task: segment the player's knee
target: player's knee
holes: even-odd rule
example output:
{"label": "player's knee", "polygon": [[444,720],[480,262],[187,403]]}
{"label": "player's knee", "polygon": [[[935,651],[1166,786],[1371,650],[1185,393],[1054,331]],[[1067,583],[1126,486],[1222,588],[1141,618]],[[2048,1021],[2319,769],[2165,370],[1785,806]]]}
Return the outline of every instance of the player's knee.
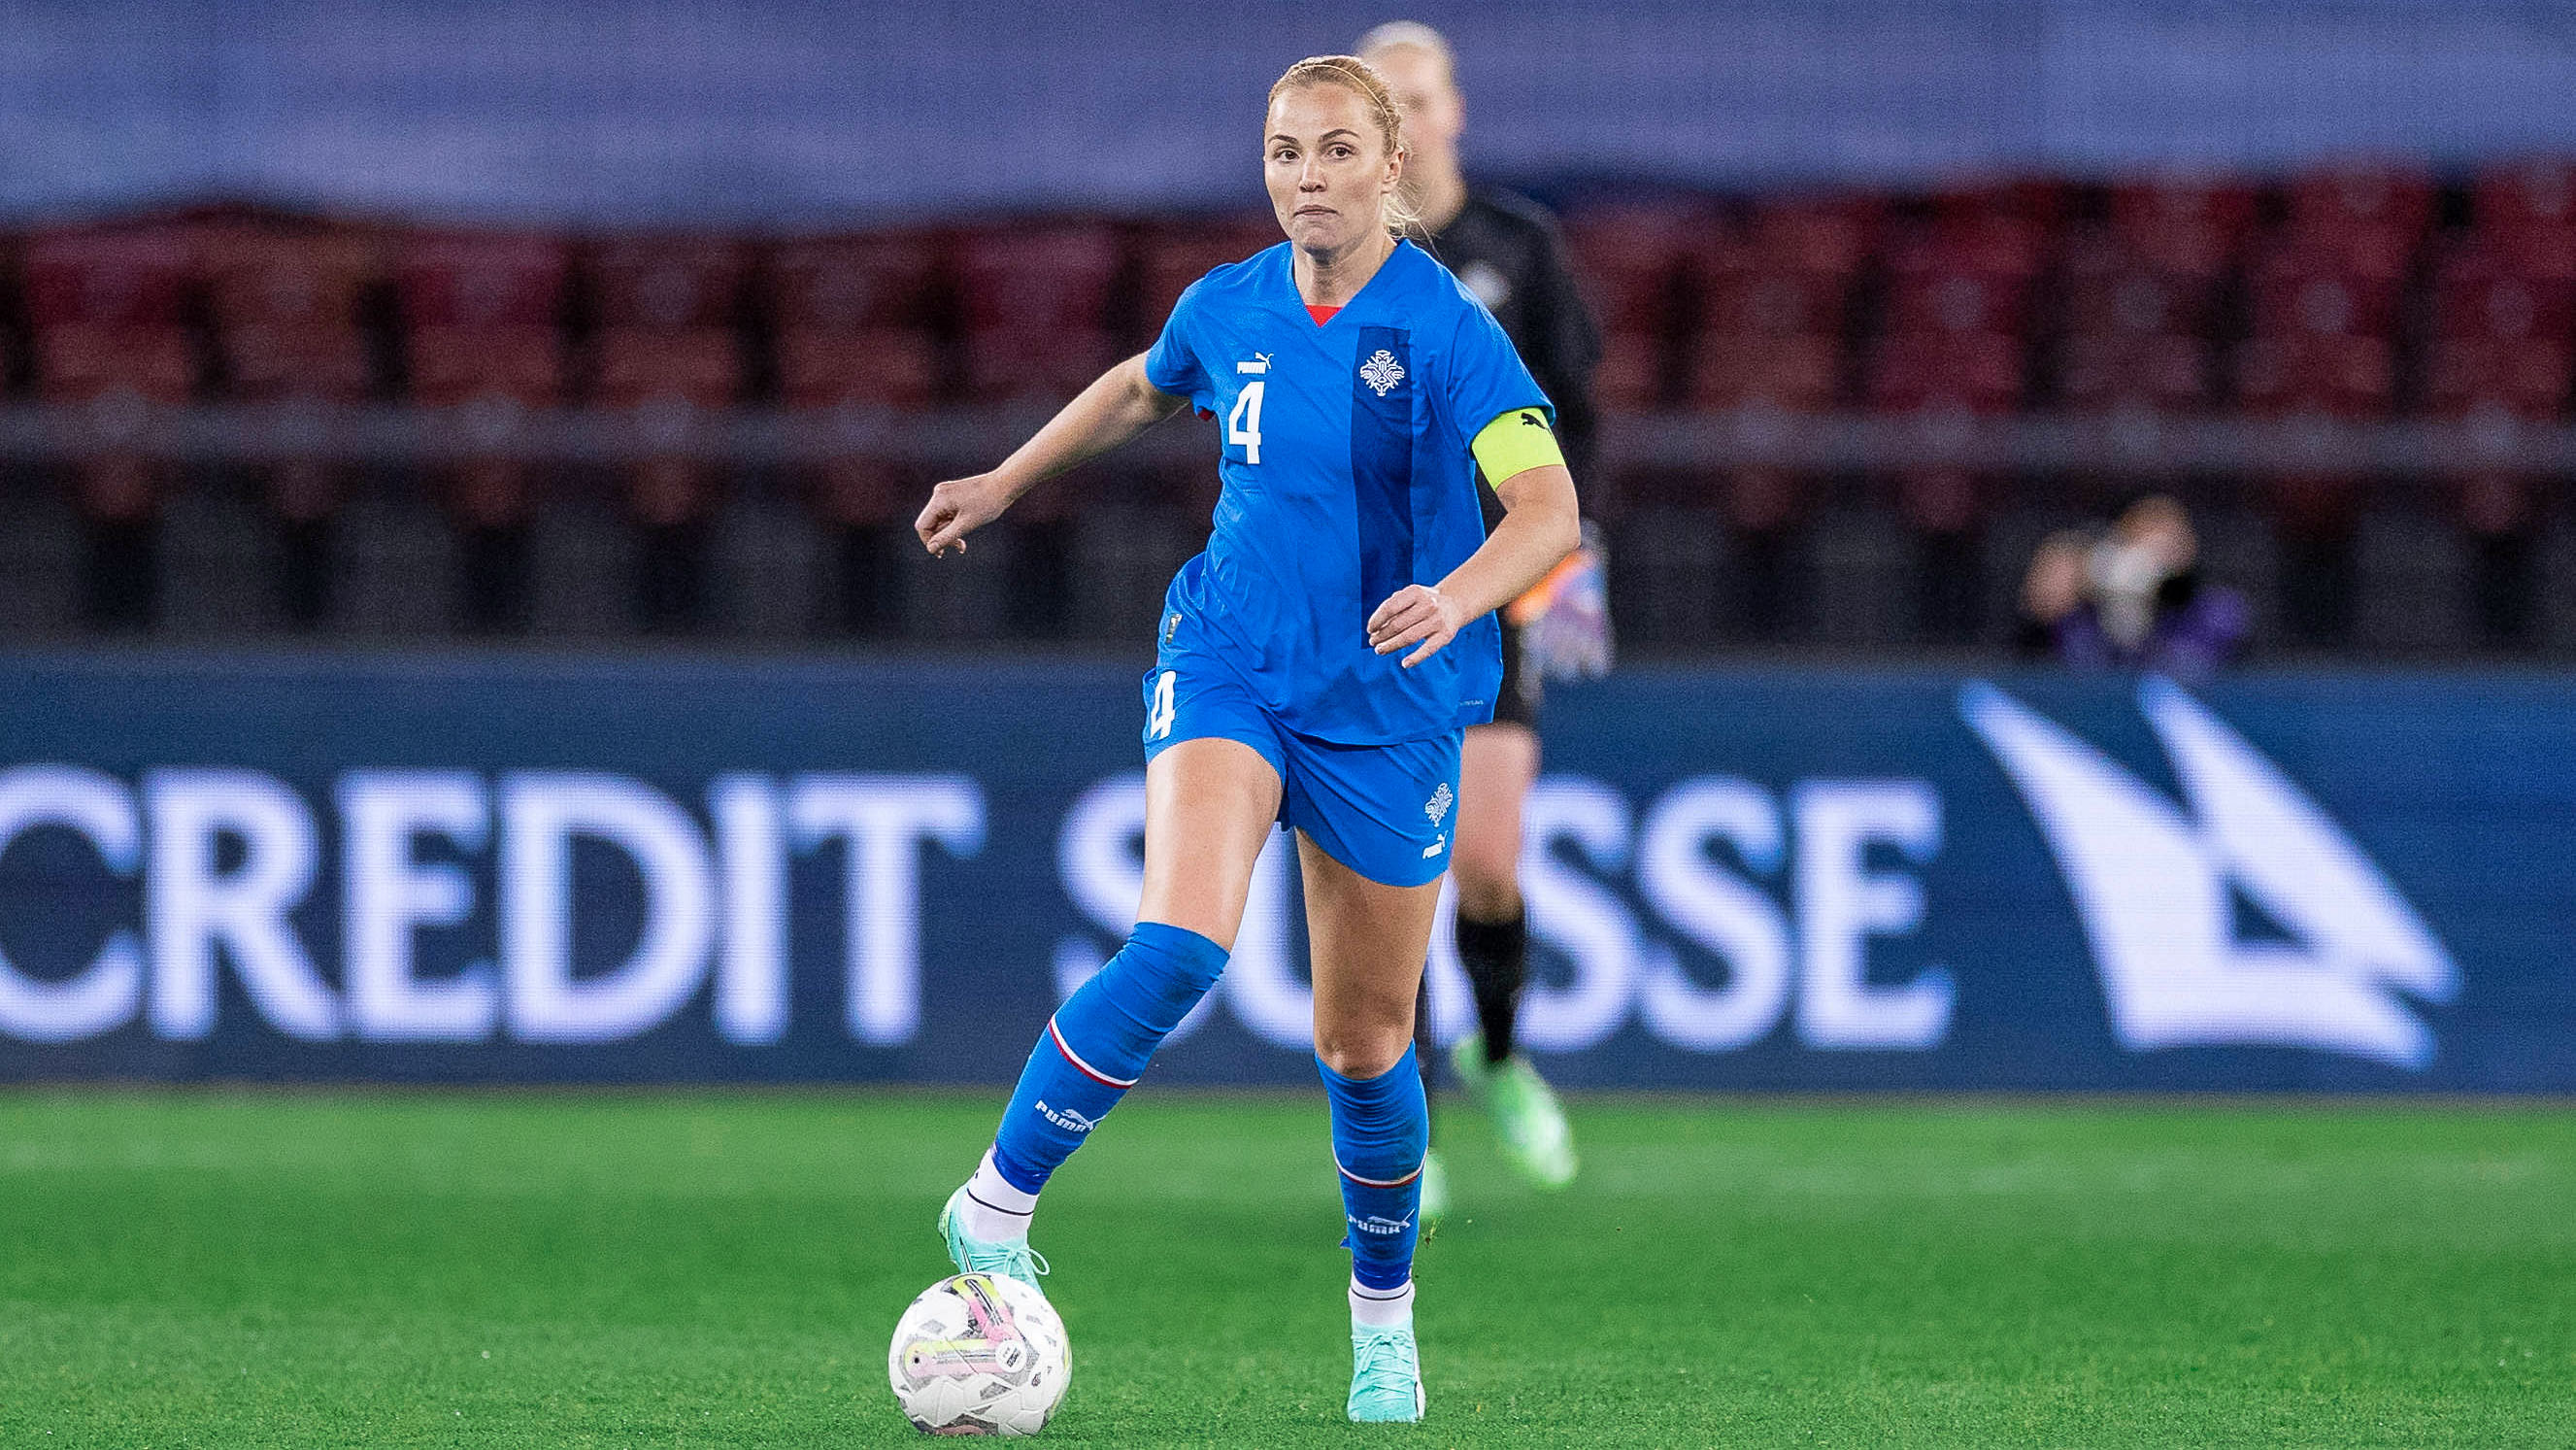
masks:
{"label": "player's knee", "polygon": [[1399,1063],[1414,1040],[1410,1018],[1394,1022],[1328,1024],[1318,1021],[1315,1047],[1318,1058],[1336,1073],[1350,1079],[1371,1079],[1384,1075]]}

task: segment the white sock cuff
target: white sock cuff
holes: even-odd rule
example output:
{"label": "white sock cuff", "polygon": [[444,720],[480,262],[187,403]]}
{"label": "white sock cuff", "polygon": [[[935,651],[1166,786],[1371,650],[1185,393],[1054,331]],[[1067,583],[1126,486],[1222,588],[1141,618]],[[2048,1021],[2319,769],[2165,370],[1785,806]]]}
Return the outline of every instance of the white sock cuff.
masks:
{"label": "white sock cuff", "polygon": [[1024,1216],[1033,1212],[1039,1196],[1018,1189],[1007,1181],[999,1171],[993,1150],[989,1146],[969,1184],[970,1195],[985,1206],[999,1212]]}
{"label": "white sock cuff", "polygon": [[1405,1284],[1394,1290],[1370,1288],[1353,1279],[1349,1287],[1348,1295],[1354,1325],[1362,1327],[1400,1327],[1410,1325],[1415,1297],[1415,1284],[1409,1277]]}
{"label": "white sock cuff", "polygon": [[968,1183],[960,1213],[967,1236],[982,1243],[1003,1243],[1025,1240],[1037,1198],[1010,1185],[1000,1174],[989,1149]]}

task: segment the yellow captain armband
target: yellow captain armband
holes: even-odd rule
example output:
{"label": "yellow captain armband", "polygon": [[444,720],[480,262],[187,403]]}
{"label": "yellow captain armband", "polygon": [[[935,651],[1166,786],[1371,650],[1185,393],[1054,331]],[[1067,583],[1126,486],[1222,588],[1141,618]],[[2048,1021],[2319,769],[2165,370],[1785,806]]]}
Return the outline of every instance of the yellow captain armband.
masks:
{"label": "yellow captain armband", "polygon": [[1497,415],[1476,435],[1470,449],[1488,481],[1497,485],[1529,469],[1548,465],[1565,466],[1564,455],[1543,410],[1523,407]]}

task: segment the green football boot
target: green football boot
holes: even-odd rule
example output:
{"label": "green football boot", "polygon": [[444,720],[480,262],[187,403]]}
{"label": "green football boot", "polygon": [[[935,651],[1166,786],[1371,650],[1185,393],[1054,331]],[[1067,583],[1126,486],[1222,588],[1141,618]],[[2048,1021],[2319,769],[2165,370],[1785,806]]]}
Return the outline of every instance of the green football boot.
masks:
{"label": "green football boot", "polygon": [[1355,1326],[1352,1332],[1354,1363],[1353,1379],[1346,1406],[1349,1420],[1362,1423],[1409,1423],[1421,1421],[1426,1406],[1414,1333],[1410,1325],[1401,1328]]}
{"label": "green football boot", "polygon": [[961,1273],[985,1273],[1014,1279],[1044,1292],[1038,1278],[1050,1272],[1045,1259],[1030,1248],[1024,1239],[1016,1242],[988,1243],[967,1238],[962,1226],[960,1208],[968,1190],[961,1184],[940,1212],[939,1227],[951,1259]]}
{"label": "green football boot", "polygon": [[1561,1101],[1525,1057],[1516,1053],[1499,1064],[1487,1064],[1480,1033],[1462,1037],[1453,1048],[1452,1065],[1464,1086],[1484,1099],[1506,1157],[1534,1184],[1549,1189],[1562,1188],[1572,1181],[1579,1166]]}
{"label": "green football boot", "polygon": [[1449,1212],[1450,1198],[1445,1169],[1436,1150],[1426,1150],[1421,1169],[1418,1220],[1423,1238],[1431,1236],[1442,1219]]}

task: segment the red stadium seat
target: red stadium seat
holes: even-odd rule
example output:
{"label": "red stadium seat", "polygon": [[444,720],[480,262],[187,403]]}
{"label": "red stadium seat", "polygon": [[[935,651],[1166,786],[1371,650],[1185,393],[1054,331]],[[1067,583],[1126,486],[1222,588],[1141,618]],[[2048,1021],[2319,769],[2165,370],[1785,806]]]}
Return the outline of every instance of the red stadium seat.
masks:
{"label": "red stadium seat", "polygon": [[291,229],[247,226],[217,229],[209,233],[204,249],[214,320],[222,330],[244,324],[356,327],[361,294],[383,275],[382,245],[375,236],[355,230],[300,227]]}
{"label": "red stadium seat", "polygon": [[1706,208],[1695,205],[1630,205],[1586,208],[1565,217],[1564,230],[1575,271],[1592,298],[1607,337],[1666,337],[1674,320],[1672,307],[1686,257],[1722,230],[1722,224]]}
{"label": "red stadium seat", "polygon": [[2285,189],[2291,229],[2316,236],[2375,230],[2418,236],[2431,222],[2435,190],[2432,176],[2419,168],[2354,162],[2296,176]]}
{"label": "red stadium seat", "polygon": [[1877,246],[1885,208],[1878,198],[1856,196],[1832,198],[1788,198],[1763,201],[1753,206],[1744,235],[1769,269],[1790,269],[1846,277],[1855,274]]}
{"label": "red stadium seat", "polygon": [[2256,195],[2250,187],[2219,185],[2200,180],[2171,178],[2116,186],[2110,193],[2110,229],[2125,251],[2145,265],[2169,274],[2214,279],[2234,263],[2252,229],[2256,213]]}
{"label": "red stadium seat", "polygon": [[685,329],[733,327],[739,323],[749,257],[746,245],[733,239],[701,236],[630,237],[600,243],[590,253],[589,266],[595,289],[600,324],[607,328]]}
{"label": "red stadium seat", "polygon": [[2207,405],[2212,393],[2209,348],[2203,338],[2189,333],[2074,333],[2060,339],[2055,360],[2055,388],[2060,404],[2076,411],[2143,409],[2154,411],[2190,411]]}
{"label": "red stadium seat", "polygon": [[1838,336],[1811,334],[1782,336],[1758,333],[1704,333],[1697,339],[1691,361],[1688,405],[1696,410],[1728,410],[1758,405],[1790,411],[1822,411],[1835,401],[1843,354]]}
{"label": "red stadium seat", "polygon": [[529,407],[553,406],[563,401],[564,379],[561,336],[553,326],[528,324],[472,326],[431,324],[410,327],[405,341],[411,394],[416,401],[434,405],[451,405],[480,400],[501,400]]}
{"label": "red stadium seat", "polygon": [[2236,386],[2239,402],[2251,412],[2267,415],[2310,413],[2349,419],[2385,417],[2391,405],[2394,386],[2393,348],[2384,337],[2296,333],[2278,336],[2256,336],[2243,344],[2236,357]]}
{"label": "red stadium seat", "polygon": [[196,339],[187,331],[172,324],[66,322],[40,328],[35,335],[37,385],[41,396],[53,402],[85,402],[121,394],[156,404],[177,405],[190,401],[198,386],[199,366]]}
{"label": "red stadium seat", "polygon": [[347,402],[363,400],[373,388],[373,364],[366,336],[349,324],[244,322],[226,327],[221,336],[233,396],[260,401],[292,398]]}
{"label": "red stadium seat", "polygon": [[1798,266],[1747,246],[1705,248],[1694,260],[1699,303],[1697,329],[1705,334],[1790,336],[1839,333],[1845,325],[1851,287],[1851,273]]}
{"label": "red stadium seat", "polygon": [[2576,228],[2576,164],[2560,158],[2535,158],[2521,162],[2485,168],[2476,173],[2472,183],[2472,212],[2476,228],[2482,233],[2501,234],[2528,231],[2558,232]]}
{"label": "red stadium seat", "polygon": [[2448,249],[2435,269],[2431,314],[2434,331],[2445,336],[2555,339],[2565,337],[2576,322],[2576,252],[2531,255],[2517,254],[2482,233]]}
{"label": "red stadium seat", "polygon": [[1662,338],[1631,333],[1604,336],[1602,358],[1593,375],[1593,393],[1600,407],[1609,412],[1644,412],[1662,407],[1666,401],[1669,350]]}
{"label": "red stadium seat", "polygon": [[2562,414],[2569,400],[2572,379],[2569,343],[2565,337],[2484,337],[2446,336],[2433,340],[2425,358],[2425,397],[2427,409],[2436,416],[2458,418],[2492,414],[2529,420],[2553,420]]}
{"label": "red stadium seat", "polygon": [[39,331],[67,323],[103,326],[176,326],[184,320],[190,295],[202,282],[202,228],[184,224],[81,228],[37,233],[28,239],[23,256],[29,322]]}
{"label": "red stadium seat", "polygon": [[1974,214],[1911,228],[1890,247],[1887,257],[1888,287],[1885,328],[1894,332],[1991,333],[2017,337],[2028,332],[2032,286],[2042,261],[2045,234],[2037,224],[2006,214]]}
{"label": "red stadium seat", "polygon": [[2018,403],[2023,393],[2025,349],[2020,339],[1997,333],[1893,333],[1879,340],[1869,362],[1866,392],[1872,406],[1892,410],[1960,410],[1980,414],[2006,413]]}
{"label": "red stadium seat", "polygon": [[308,398],[354,402],[372,391],[373,371],[370,347],[359,321],[362,294],[381,277],[382,255],[377,239],[365,233],[338,229],[243,226],[213,230],[204,246],[213,316],[233,395],[248,399]]}
{"label": "red stadium seat", "polygon": [[813,409],[855,405],[921,410],[936,401],[941,371],[937,339],[922,329],[897,328],[851,331],[793,328],[780,332],[777,342],[781,395],[788,408]]}
{"label": "red stadium seat", "polygon": [[2218,279],[2214,273],[2175,269],[2132,244],[2114,228],[2098,227],[2079,230],[2068,238],[2053,285],[2063,327],[2068,333],[2092,336],[2141,336],[2173,333],[2206,335],[2212,327]]}
{"label": "red stadium seat", "polygon": [[958,256],[965,325],[969,333],[1005,332],[1041,335],[1059,329],[1076,331],[1104,327],[1110,290],[1121,261],[1118,233],[1106,222],[1062,221],[971,232],[961,241]]}
{"label": "red stadium seat", "polygon": [[2291,244],[2270,249],[2257,260],[2249,275],[2253,334],[2282,338],[2294,335],[2388,337],[2394,330],[2404,277],[2398,268],[2360,270],[2347,267],[2349,253],[2317,250]]}
{"label": "red stadium seat", "polygon": [[556,238],[500,233],[424,234],[407,240],[397,247],[395,277],[405,319],[412,327],[553,328],[560,323],[570,262],[570,246]]}
{"label": "red stadium seat", "polygon": [[605,329],[593,340],[596,363],[595,398],[601,405],[616,409],[670,404],[709,410],[729,407],[737,400],[742,386],[743,368],[738,334],[724,327],[698,327],[681,329],[619,328]]}
{"label": "red stadium seat", "polygon": [[1143,238],[1140,298],[1141,321],[1147,329],[1158,332],[1183,291],[1213,268],[1248,258],[1283,239],[1276,221],[1266,214],[1191,219],[1161,224],[1150,229]]}
{"label": "red stadium seat", "polygon": [[1108,300],[1121,261],[1117,233],[1104,222],[1061,222],[969,234],[959,251],[960,288],[966,328],[965,355],[970,390],[987,401],[1052,401],[1070,397],[1104,371],[1115,358],[1114,340],[1108,330]]}
{"label": "red stadium seat", "polygon": [[848,332],[927,327],[935,321],[948,287],[947,262],[954,245],[939,233],[924,231],[885,232],[793,239],[772,247],[760,277],[772,319],[782,331]]}

